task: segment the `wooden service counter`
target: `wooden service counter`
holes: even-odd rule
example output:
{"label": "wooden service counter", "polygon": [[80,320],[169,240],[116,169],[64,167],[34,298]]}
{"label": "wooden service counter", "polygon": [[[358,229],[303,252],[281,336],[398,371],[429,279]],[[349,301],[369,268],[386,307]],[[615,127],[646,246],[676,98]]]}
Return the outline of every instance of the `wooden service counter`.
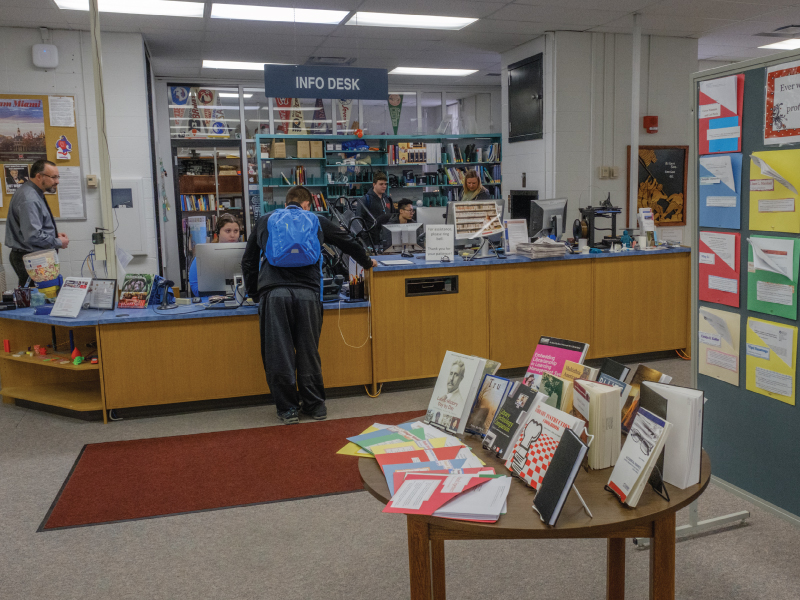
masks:
{"label": "wooden service counter", "polygon": [[[320,350],[325,384],[328,388],[370,385],[374,393],[381,382],[437,377],[444,352],[450,350],[499,360],[504,368],[527,366],[540,335],[590,342],[589,359],[684,348],[689,346],[690,254],[687,248],[660,251],[568,256],[556,259],[533,260],[517,257],[430,264],[415,258],[412,265],[378,266],[370,273],[371,302],[325,304]],[[204,310],[196,305],[167,311],[120,309],[109,311],[83,310],[76,320],[33,315],[33,308],[0,313],[0,338],[9,340],[12,353],[0,352],[0,394],[6,404],[18,399],[75,411],[101,411],[105,421],[108,409],[115,409],[262,395],[269,393],[261,360],[257,308]],[[99,356],[99,364],[61,364],[68,357],[69,330],[82,354]],[[12,356],[32,346],[50,344],[54,330],[59,352],[42,357]]]}
{"label": "wooden service counter", "polygon": [[687,247],[652,251],[579,255],[567,255],[563,258],[534,260],[513,256],[506,259],[489,258],[466,262],[457,256],[455,263],[428,263],[414,258],[415,265],[379,266],[373,270],[372,284],[374,377],[377,383],[438,376],[443,354],[448,350],[500,360],[502,368],[527,367],[539,338],[544,335],[590,343],[588,359],[687,348],[690,344],[690,251]]}

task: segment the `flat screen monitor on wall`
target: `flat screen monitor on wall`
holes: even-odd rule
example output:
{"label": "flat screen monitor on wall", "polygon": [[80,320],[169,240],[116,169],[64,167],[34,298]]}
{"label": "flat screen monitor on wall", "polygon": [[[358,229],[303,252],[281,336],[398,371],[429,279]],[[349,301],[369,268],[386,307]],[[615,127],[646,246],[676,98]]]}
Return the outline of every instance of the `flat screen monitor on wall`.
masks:
{"label": "flat screen monitor on wall", "polygon": [[537,139],[543,139],[543,54],[540,53],[532,57],[508,65],[509,138],[509,142]]}

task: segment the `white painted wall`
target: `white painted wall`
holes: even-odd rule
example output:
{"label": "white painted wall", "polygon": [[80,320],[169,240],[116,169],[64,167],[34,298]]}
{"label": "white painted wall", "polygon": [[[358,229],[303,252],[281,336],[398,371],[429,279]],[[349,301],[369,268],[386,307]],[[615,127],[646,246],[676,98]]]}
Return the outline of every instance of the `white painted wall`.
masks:
{"label": "white painted wall", "polygon": [[[91,236],[96,227],[102,227],[99,190],[85,187],[85,175],[99,173],[98,128],[95,107],[90,32],[51,30],[51,42],[59,49],[59,68],[46,71],[32,66],[31,46],[42,42],[39,29],[0,27],[0,93],[39,94],[62,94],[75,96],[81,164],[86,202],[86,219],[81,221],[58,221],[58,229],[70,237],[69,247],[59,253],[63,276],[80,275],[81,263],[92,249]],[[157,273],[157,265],[150,141],[148,120],[144,46],[142,36],[137,33],[105,33],[101,35],[106,114],[112,183],[114,178],[141,178],[145,212],[147,256],[136,257],[127,267],[127,272]],[[2,252],[8,283],[16,282],[8,260],[9,249],[3,245]],[[0,221],[0,241],[5,239],[5,221]]]}
{"label": "white painted wall", "polygon": [[[538,189],[541,197],[568,197],[568,233],[573,220],[579,217],[578,208],[599,204],[610,192],[612,202],[626,211],[618,221],[618,232],[624,225],[627,212],[627,147],[630,143],[631,54],[631,35],[592,33],[554,32],[503,54],[504,157],[503,162],[504,197],[512,189],[520,189],[520,173],[527,168],[529,189]],[[688,92],[690,74],[698,70],[697,39],[643,36],[640,101],[640,115],[658,115],[660,132],[650,135],[640,128],[639,141],[641,145],[688,145],[690,140],[690,120],[691,98]],[[545,109],[544,140],[507,144],[507,65],[540,52],[545,51]],[[619,176],[615,179],[599,179],[598,168],[603,165],[619,167]],[[688,203],[693,201],[690,189]]]}

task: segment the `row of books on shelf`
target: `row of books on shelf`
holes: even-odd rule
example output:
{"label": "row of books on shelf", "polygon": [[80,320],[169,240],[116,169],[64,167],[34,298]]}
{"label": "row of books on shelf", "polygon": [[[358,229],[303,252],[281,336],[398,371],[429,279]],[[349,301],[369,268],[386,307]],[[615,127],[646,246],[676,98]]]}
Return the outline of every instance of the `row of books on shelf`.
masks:
{"label": "row of books on shelf", "polygon": [[[589,344],[548,337],[540,338],[525,376],[520,383],[496,375],[500,363],[474,356],[447,351],[422,425],[433,427],[447,440],[442,447],[455,447],[464,433],[483,436],[482,448],[503,461],[504,468],[535,491],[534,506],[544,522],[554,525],[581,469],[611,469],[606,488],[628,507],[636,507],[649,482],[657,493],[668,496],[666,483],[682,489],[699,483],[704,395],[702,391],[671,385],[671,377],[641,364],[633,371],[612,359],[606,359],[598,369],[583,365]],[[458,457],[435,452],[437,461],[451,461],[422,466],[413,460],[386,473],[393,495],[386,512],[415,513],[424,506],[412,507],[408,499],[419,492],[420,483],[411,483],[411,489],[402,489],[413,470],[441,470],[442,489],[448,489],[447,478],[462,477],[459,486],[466,492],[464,467],[479,469],[467,475],[475,487],[483,484],[472,479],[500,477],[495,473],[483,473],[474,462],[452,464]],[[433,446],[437,436],[427,429],[423,437]],[[455,495],[435,509],[445,512]],[[374,448],[361,446],[365,452],[374,454]],[[436,492],[439,488],[429,481],[427,485]],[[472,460],[466,451],[460,457]]]}
{"label": "row of books on shelf", "polygon": [[186,211],[208,211],[219,209],[218,200],[215,195],[203,194],[180,194],[180,200],[181,210]]}
{"label": "row of books on shelf", "polygon": [[500,143],[492,143],[485,147],[479,147],[475,144],[466,145],[463,149],[456,143],[443,144],[438,142],[408,142],[388,145],[386,151],[388,165],[413,163],[418,164],[424,163],[429,164],[445,163],[446,164],[465,163],[500,162]]}

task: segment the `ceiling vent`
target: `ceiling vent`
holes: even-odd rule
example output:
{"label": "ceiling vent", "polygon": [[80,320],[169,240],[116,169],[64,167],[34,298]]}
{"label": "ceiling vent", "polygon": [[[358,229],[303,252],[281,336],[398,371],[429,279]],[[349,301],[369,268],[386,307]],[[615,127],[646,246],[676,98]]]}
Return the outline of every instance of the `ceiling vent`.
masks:
{"label": "ceiling vent", "polygon": [[353,64],[356,60],[356,58],[337,57],[317,56],[311,56],[305,63],[305,65],[312,66],[348,66]]}
{"label": "ceiling vent", "polygon": [[790,25],[788,26],[780,27],[771,32],[766,32],[754,34],[754,36],[763,37],[788,38],[800,35],[800,25]]}
{"label": "ceiling vent", "polygon": [[500,73],[486,73],[485,75],[487,76],[498,77],[502,74]]}

